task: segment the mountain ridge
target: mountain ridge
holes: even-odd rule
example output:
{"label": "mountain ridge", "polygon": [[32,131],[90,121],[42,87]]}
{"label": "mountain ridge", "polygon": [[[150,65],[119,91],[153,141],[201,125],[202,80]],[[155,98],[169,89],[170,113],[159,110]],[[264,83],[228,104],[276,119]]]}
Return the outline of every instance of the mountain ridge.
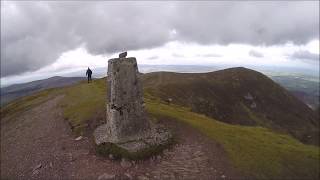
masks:
{"label": "mountain ridge", "polygon": [[315,112],[285,89],[266,76],[259,72],[242,67],[238,67],[206,73],[172,73],[158,72],[146,74],[143,78],[144,80],[144,85],[147,92],[164,100],[171,99],[173,103],[189,107],[195,112],[204,114],[208,116],[224,122],[232,124],[262,126],[288,133],[304,142],[317,143],[319,130],[318,128],[319,122],[316,118]]}
{"label": "mountain ridge", "polygon": [[[165,71],[142,74],[142,77],[145,91],[155,96],[162,98],[162,100],[172,99],[174,103],[190,107],[192,111],[203,114],[221,121],[233,124],[256,126],[262,126],[290,134],[302,141],[310,143],[317,144],[318,140],[317,136],[319,131],[316,113],[295,97],[285,89],[263,74],[253,70],[242,67],[237,67],[205,73],[187,73],[165,72]],[[15,98],[30,94],[45,89],[56,87],[60,87],[73,84],[85,79],[81,77],[69,78],[56,76],[46,79],[24,84],[20,85],[12,85],[6,89],[7,95],[1,88],[1,101],[3,105],[6,100],[6,96],[10,95],[11,90]],[[291,105],[295,110],[288,109]],[[287,99],[282,101],[290,104],[282,103],[281,99]],[[277,92],[277,95],[273,95],[272,92]],[[272,107],[276,104],[276,109]]]}
{"label": "mountain ridge", "polygon": [[78,82],[87,79],[84,77],[70,77],[55,76],[48,78],[25,83],[17,84],[9,85],[11,86],[1,88],[1,105],[3,105],[11,101],[20,97],[27,96],[39,91],[51,88],[61,87],[74,84]]}

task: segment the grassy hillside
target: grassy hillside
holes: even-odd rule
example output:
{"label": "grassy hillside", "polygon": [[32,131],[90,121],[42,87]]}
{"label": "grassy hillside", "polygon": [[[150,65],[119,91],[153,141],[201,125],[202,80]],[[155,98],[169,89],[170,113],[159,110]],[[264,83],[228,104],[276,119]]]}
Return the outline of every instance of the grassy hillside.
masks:
{"label": "grassy hillside", "polygon": [[18,84],[11,85],[7,87],[1,88],[1,106],[10,102],[17,98],[27,96],[39,91],[57,87],[61,87],[75,84],[86,78],[82,77],[65,77],[55,76],[50,78],[41,80],[34,81],[26,83]]}
{"label": "grassy hillside", "polygon": [[61,105],[64,111],[64,115],[73,129],[74,132],[78,134],[82,134],[84,130],[88,125],[89,123],[88,121],[98,118],[104,118],[106,97],[106,88],[104,79],[100,79],[98,80],[94,80],[94,83],[83,82],[70,87],[64,88],[63,94],[65,94],[65,97],[62,102]]}
{"label": "grassy hillside", "polygon": [[161,102],[147,101],[147,109],[153,116],[158,118],[169,117],[186,123],[197,129],[209,137],[218,142],[223,146],[233,163],[235,167],[245,174],[247,176],[262,179],[281,178],[279,179],[288,178],[312,178],[316,179],[319,175],[319,148],[314,146],[303,144],[289,136],[275,133],[265,128],[259,127],[250,127],[226,124],[196,113],[190,112],[189,109],[175,105],[167,105]]}
{"label": "grassy hillside", "polygon": [[164,101],[170,97],[175,104],[190,107],[191,111],[204,114],[217,120],[231,124],[247,125],[254,126],[261,126],[281,132],[288,133],[305,143],[317,144],[319,140],[319,123],[314,112],[302,102],[282,87],[263,74],[246,68],[232,68],[209,73],[180,73],[158,72],[146,74],[143,78],[144,80],[145,91],[156,97],[160,97]]}
{"label": "grassy hillside", "polygon": [[[44,90],[38,93],[31,95],[25,97],[19,98],[6,105],[2,107],[1,108],[1,117],[5,117],[9,120],[14,120],[15,117],[28,110],[46,101],[50,98],[57,95],[62,90],[54,89],[50,89],[48,90]],[[2,120],[2,118],[1,119],[1,123],[5,123]]]}
{"label": "grassy hillside", "polygon": [[[269,179],[272,178],[304,178],[319,179],[319,147],[303,144],[291,137],[283,134],[276,133],[268,129],[260,127],[253,127],[234,125],[221,122],[209,117],[190,111],[190,107],[184,107],[173,104],[169,105],[165,103],[158,97],[153,96],[150,92],[146,91],[145,96],[146,105],[148,111],[154,118],[166,120],[174,120],[186,123],[197,129],[205,135],[222,145],[231,161],[234,166],[246,176]],[[23,98],[18,101],[16,101],[1,109],[1,114],[5,116],[12,116],[18,112],[22,112],[44,101],[48,98],[59,95],[64,95],[61,105],[63,111],[66,118],[74,128],[75,133],[82,133],[90,122],[98,118],[103,119],[105,108],[105,100],[106,96],[105,79],[99,79],[90,84],[83,82],[70,87],[45,91],[30,97]]]}

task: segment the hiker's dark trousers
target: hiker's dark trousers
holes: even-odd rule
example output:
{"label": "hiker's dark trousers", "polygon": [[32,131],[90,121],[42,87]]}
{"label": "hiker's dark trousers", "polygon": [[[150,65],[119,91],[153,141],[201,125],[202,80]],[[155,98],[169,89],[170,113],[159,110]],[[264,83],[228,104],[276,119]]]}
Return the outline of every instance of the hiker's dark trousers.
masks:
{"label": "hiker's dark trousers", "polygon": [[88,84],[91,80],[92,82],[91,75],[88,75]]}

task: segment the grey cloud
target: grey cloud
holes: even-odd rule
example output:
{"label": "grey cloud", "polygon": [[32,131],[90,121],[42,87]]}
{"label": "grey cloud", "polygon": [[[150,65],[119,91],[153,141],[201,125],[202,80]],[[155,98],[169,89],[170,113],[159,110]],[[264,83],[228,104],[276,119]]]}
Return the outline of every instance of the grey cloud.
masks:
{"label": "grey cloud", "polygon": [[259,58],[264,57],[263,53],[253,50],[250,50],[248,54],[253,57]]}
{"label": "grey cloud", "polygon": [[159,58],[159,56],[152,56],[147,58],[149,60],[154,60]]}
{"label": "grey cloud", "polygon": [[314,38],[319,38],[319,2],[274,2],[270,1],[264,2],[251,2],[253,1],[233,2],[230,1],[226,2],[204,2],[200,3],[192,2],[180,2],[177,8],[179,12],[187,12],[180,16],[173,17],[178,37],[187,41],[195,41],[199,43],[206,44],[217,43],[221,44],[238,43],[245,43],[255,45],[269,45],[285,43],[289,41],[300,44],[305,43]]}
{"label": "grey cloud", "polygon": [[304,43],[315,38],[319,38],[319,2],[206,2],[107,2],[103,1],[97,2],[55,2],[51,1],[33,2],[17,2],[1,1],[1,77],[35,70],[52,63],[64,52],[84,45],[91,54],[105,54],[128,50],[146,49],[160,46],[172,40],[202,44],[221,44],[238,43],[271,45],[284,43],[290,41],[296,43]]}
{"label": "grey cloud", "polygon": [[199,54],[196,56],[201,57],[209,57],[207,58],[212,57],[222,57],[222,55],[218,54],[211,53],[207,54]]}
{"label": "grey cloud", "polygon": [[185,57],[183,54],[173,53],[172,52],[172,56],[177,58],[181,58]]}
{"label": "grey cloud", "polygon": [[[167,11],[164,4],[157,3],[147,4],[140,2],[38,2],[5,2],[1,1],[1,77],[5,76],[12,75],[28,71],[32,71],[54,62],[63,52],[74,49],[83,44],[91,54],[103,54],[112,53],[120,51],[157,47],[162,45],[170,40],[170,27],[167,23]],[[160,14],[154,11],[158,8],[162,9]]]}
{"label": "grey cloud", "polygon": [[319,61],[319,54],[312,53],[308,51],[298,51],[294,53],[290,56],[290,57],[294,59],[302,60],[315,61]]}

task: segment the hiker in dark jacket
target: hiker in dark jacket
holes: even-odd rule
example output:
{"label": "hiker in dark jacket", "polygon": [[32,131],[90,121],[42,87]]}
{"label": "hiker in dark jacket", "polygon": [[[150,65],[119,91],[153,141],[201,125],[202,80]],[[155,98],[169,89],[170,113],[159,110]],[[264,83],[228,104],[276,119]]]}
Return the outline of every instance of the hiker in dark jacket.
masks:
{"label": "hiker in dark jacket", "polygon": [[88,84],[91,80],[92,81],[91,75],[92,77],[92,72],[90,68],[88,66],[87,72],[86,70],[86,75],[88,78]]}

